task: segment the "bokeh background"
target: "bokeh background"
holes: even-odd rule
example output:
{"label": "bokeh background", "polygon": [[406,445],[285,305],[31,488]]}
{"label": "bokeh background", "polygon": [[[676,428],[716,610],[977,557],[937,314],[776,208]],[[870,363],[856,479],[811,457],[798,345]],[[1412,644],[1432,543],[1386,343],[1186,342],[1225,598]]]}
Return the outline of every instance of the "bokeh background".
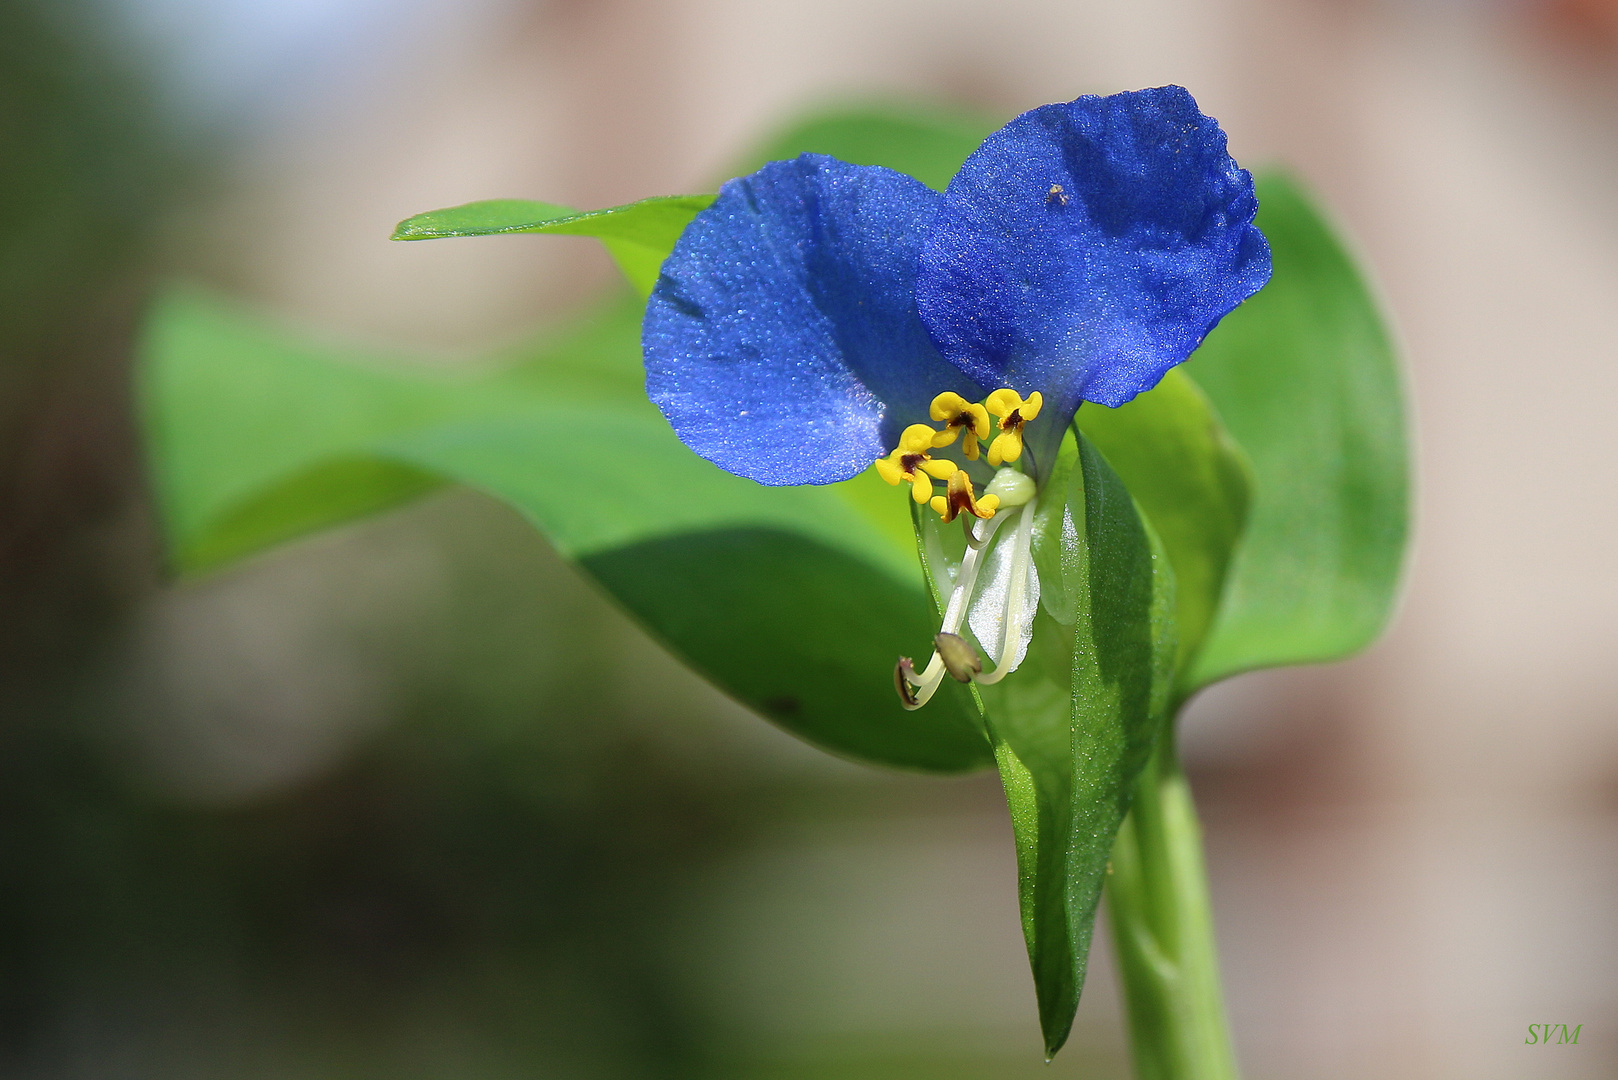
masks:
{"label": "bokeh background", "polygon": [[[166,582],[131,413],[131,343],[145,303],[164,282],[189,278],[230,292],[319,337],[393,346],[453,364],[561,318],[612,280],[590,241],[529,236],[402,246],[385,241],[394,221],[424,209],[500,195],[599,207],[658,193],[704,190],[747,143],[811,105],[853,98],[940,100],[1004,114],[1085,93],[1180,82],[1222,121],[1244,163],[1285,162],[1325,197],[1378,281],[1406,351],[1418,454],[1417,535],[1403,607],[1385,641],[1349,664],[1244,677],[1206,694],[1185,722],[1188,763],[1203,811],[1235,1039],[1249,1078],[1592,1078],[1618,1075],[1618,421],[1618,4],[1605,0],[530,0],[0,0],[0,1075],[23,1078],[736,1078],[1126,1077],[1128,1070],[1110,964],[1099,948],[1072,1044],[1045,1067],[1018,928],[1010,834],[995,779],[897,776],[823,757],[747,714],[663,655],[504,507],[455,490],[183,586]],[[1524,1046],[1529,1023],[1583,1024],[1579,1046]]]}

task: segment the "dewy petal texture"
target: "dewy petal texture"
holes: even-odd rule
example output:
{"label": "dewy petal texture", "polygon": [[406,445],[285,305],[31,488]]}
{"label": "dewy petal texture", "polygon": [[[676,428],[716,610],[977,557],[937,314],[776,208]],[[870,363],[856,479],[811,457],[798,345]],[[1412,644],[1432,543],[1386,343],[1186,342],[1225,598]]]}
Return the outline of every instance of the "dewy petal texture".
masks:
{"label": "dewy petal texture", "polygon": [[1252,223],[1256,209],[1252,178],[1227,155],[1225,135],[1181,87],[1165,87],[1046,106],[1021,115],[988,139],[966,162],[948,187],[922,251],[916,294],[921,316],[943,354],[982,384],[1046,393],[1059,431],[1081,400],[1116,407],[1155,385],[1168,369],[1185,360],[1223,315],[1260,288],[1271,275],[1268,244]]}
{"label": "dewy petal texture", "polygon": [[946,390],[975,393],[979,389],[938,354],[915,312],[914,287],[919,244],[939,196],[915,180],[890,169],[851,165],[826,156],[806,154],[726,183],[716,202],[693,221],[674,248],[648,304],[643,333],[648,393],[688,447],[728,471],[771,485],[830,483],[857,475],[893,448],[906,425],[927,420],[931,398]]}

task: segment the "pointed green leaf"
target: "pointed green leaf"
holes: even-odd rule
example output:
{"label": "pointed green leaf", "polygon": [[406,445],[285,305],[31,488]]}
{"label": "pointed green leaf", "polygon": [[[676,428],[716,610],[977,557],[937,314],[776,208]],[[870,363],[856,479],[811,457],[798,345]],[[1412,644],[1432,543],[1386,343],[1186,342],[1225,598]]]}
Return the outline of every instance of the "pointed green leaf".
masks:
{"label": "pointed green leaf", "polygon": [[1168,704],[1174,656],[1174,574],[1125,487],[1103,457],[1081,438],[1067,487],[1068,543],[1062,559],[1068,594],[1074,601],[1072,630],[1041,614],[1034,639],[1046,638],[1035,665],[981,691],[1017,837],[1020,899],[1047,1053],[1054,1054],[1067,1039],[1084,981],[1096,910],[1111,849]]}
{"label": "pointed green leaf", "polygon": [[[646,297],[655,284],[661,267],[686,225],[716,198],[712,194],[653,197],[621,206],[581,212],[562,205],[528,200],[484,200],[416,215],[396,225],[393,240],[418,240],[525,233],[595,236],[601,240],[637,291]],[[947,110],[854,107],[812,117],[788,129],[756,150],[731,175],[749,173],[768,161],[794,157],[803,152],[827,153],[854,163],[880,165],[906,172],[941,191],[967,156],[999,122]]]}
{"label": "pointed green leaf", "polygon": [[1241,535],[1250,499],[1250,468],[1204,394],[1180,369],[1174,369],[1153,389],[1116,410],[1093,404],[1082,406],[1077,417],[1080,430],[1102,452],[1136,500],[1162,543],[1174,572],[1176,586],[1177,670],[1183,679],[1213,621],[1223,590],[1227,569]]}
{"label": "pointed green leaf", "polygon": [[397,224],[391,238],[397,241],[482,236],[539,231],[560,221],[574,220],[581,216],[579,211],[562,205],[536,201],[509,199],[490,199],[417,214]]}
{"label": "pointed green leaf", "polygon": [[525,233],[591,236],[601,239],[637,291],[648,296],[657,279],[660,268],[686,225],[715,199],[713,194],[653,197],[621,206],[581,212],[557,204],[519,200],[486,200],[416,215],[400,223],[394,231],[393,240],[418,240]]}
{"label": "pointed green leaf", "polygon": [[[416,215],[398,224],[393,240],[417,240],[524,233],[587,235],[600,238],[637,291],[646,297],[655,284],[661,267],[687,223],[714,200],[715,195],[659,196],[616,207],[581,212],[556,204],[523,200],[485,200]],[[948,110],[851,107],[807,118],[761,146],[728,175],[749,173],[768,161],[795,157],[804,152],[826,153],[858,164],[880,165],[906,172],[940,191],[983,138],[1000,125],[995,120]]]}
{"label": "pointed green leaf", "polygon": [[1215,328],[1188,365],[1189,373],[1212,399],[1225,424],[1251,460],[1255,480],[1253,504],[1218,617],[1187,683],[1191,689],[1247,669],[1335,659],[1355,652],[1377,636],[1392,609],[1407,533],[1408,471],[1401,383],[1393,350],[1371,294],[1342,245],[1298,186],[1283,175],[1260,177],[1258,223],[1270,241],[1274,260],[1273,281]]}

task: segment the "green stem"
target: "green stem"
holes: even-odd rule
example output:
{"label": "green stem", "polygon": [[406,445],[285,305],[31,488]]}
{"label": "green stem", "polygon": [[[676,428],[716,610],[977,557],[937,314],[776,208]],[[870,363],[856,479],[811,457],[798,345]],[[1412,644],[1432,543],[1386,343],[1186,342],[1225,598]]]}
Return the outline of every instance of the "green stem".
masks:
{"label": "green stem", "polygon": [[1187,782],[1177,760],[1171,730],[1164,737],[1140,779],[1131,810],[1117,837],[1107,884],[1110,917],[1131,1032],[1137,1080],[1238,1080],[1222,999],[1198,819]]}

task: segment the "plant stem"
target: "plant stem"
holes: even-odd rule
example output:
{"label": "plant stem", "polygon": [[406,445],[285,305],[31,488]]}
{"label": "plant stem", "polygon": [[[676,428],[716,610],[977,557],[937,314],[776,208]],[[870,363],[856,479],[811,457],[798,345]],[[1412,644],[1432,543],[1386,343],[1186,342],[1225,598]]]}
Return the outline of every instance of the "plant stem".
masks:
{"label": "plant stem", "polygon": [[1111,923],[1130,1027],[1137,1080],[1238,1080],[1222,999],[1198,819],[1188,785],[1178,763],[1171,726],[1141,776],[1131,809],[1116,840],[1107,885]]}

